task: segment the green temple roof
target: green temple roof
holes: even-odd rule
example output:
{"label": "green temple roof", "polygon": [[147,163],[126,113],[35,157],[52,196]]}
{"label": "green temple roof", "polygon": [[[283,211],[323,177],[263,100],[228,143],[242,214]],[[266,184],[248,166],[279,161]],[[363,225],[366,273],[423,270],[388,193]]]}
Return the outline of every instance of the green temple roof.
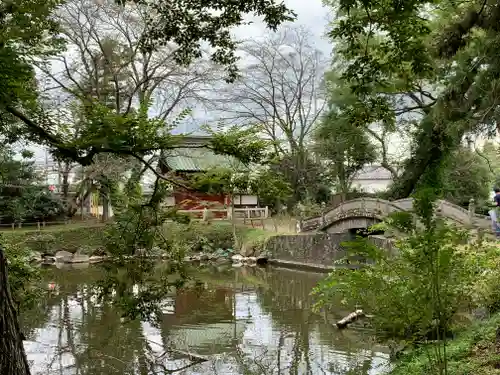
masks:
{"label": "green temple roof", "polygon": [[193,148],[188,147],[184,148],[178,148],[166,151],[164,162],[171,170],[189,172],[201,172],[216,168],[244,169],[243,164],[233,157],[232,156],[215,154],[212,150],[206,148]]}

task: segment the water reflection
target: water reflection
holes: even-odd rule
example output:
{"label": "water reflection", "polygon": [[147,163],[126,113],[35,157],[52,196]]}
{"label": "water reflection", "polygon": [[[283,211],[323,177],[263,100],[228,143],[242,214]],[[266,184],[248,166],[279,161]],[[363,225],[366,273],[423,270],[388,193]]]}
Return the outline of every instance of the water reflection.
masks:
{"label": "water reflection", "polygon": [[[356,328],[340,332],[328,322],[333,318],[312,313],[309,292],[322,275],[279,269],[232,269],[216,272],[212,269],[197,270],[197,275],[205,283],[203,288],[179,292],[166,301],[159,326],[155,327],[148,323],[137,321],[123,323],[118,312],[105,303],[98,303],[92,286],[104,273],[99,267],[77,270],[52,269],[47,276],[47,283],[53,282],[55,287],[49,291],[36,310],[24,312],[21,322],[28,338],[25,345],[34,375],[43,374],[114,375],[193,374],[305,374],[370,375],[384,373],[387,357],[383,349],[372,346],[368,333]],[[189,366],[200,356],[208,359],[205,363]],[[188,353],[195,353],[197,358],[189,358]]]}

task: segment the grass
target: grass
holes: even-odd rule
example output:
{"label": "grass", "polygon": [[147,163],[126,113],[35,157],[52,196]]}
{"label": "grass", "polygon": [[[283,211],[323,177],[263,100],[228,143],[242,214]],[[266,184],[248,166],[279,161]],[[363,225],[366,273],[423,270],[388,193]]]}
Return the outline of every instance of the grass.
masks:
{"label": "grass", "polygon": [[[194,252],[208,252],[213,251],[219,248],[224,249],[229,249],[234,247],[233,229],[230,222],[217,221],[213,221],[208,223],[200,222],[192,222],[186,225],[175,223],[168,223],[165,227],[165,237],[177,244],[185,244]],[[241,223],[236,224],[236,234],[239,245],[244,246],[248,249],[248,245],[253,248],[264,243],[265,239],[277,234],[273,231],[269,231],[256,227],[252,228],[244,225]]]}
{"label": "grass", "polygon": [[[43,227],[39,230],[35,227],[30,227],[0,230],[0,235],[13,242],[21,242],[33,251],[51,254],[60,250],[74,252],[78,251],[85,254],[91,254],[98,248],[102,248],[104,244],[104,233],[105,225],[101,223],[80,222],[63,225],[56,225]],[[173,242],[187,243],[195,251],[203,251],[203,244],[209,243],[212,248],[233,248],[233,232],[231,223],[226,221],[214,221],[207,223],[193,221],[188,226],[176,223],[167,223],[165,227],[165,236]],[[239,221],[236,226],[236,232],[239,242],[243,246],[255,248],[263,245],[268,238],[277,234],[283,234],[283,232],[275,232],[276,226],[269,223],[263,227],[245,225]]]}
{"label": "grass", "polygon": [[103,236],[105,225],[96,223],[92,224],[75,223],[66,225],[47,227],[40,230],[26,229],[20,229],[1,232],[1,236],[13,242],[21,242],[27,247],[33,251],[44,253],[52,254],[60,250],[64,250],[72,252],[80,251],[81,253],[90,254],[98,248],[102,247],[104,243],[104,238]]}
{"label": "grass", "polygon": [[[500,327],[500,314],[497,314],[486,320],[476,322],[466,330],[458,334],[456,338],[450,341],[447,346],[448,372],[449,375],[492,375],[500,374],[500,331],[497,338],[497,331]],[[400,360],[395,363],[395,367],[390,373],[390,375],[424,375],[433,374],[432,367],[429,362],[425,347],[404,355]]]}

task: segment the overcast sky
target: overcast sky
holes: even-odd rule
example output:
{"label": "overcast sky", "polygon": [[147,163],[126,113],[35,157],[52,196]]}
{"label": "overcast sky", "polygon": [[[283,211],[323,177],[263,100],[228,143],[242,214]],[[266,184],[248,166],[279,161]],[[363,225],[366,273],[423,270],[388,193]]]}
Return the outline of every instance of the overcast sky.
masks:
{"label": "overcast sky", "polygon": [[[309,28],[315,39],[313,42],[319,50],[323,52],[325,56],[331,55],[331,45],[328,40],[324,37],[328,20],[328,9],[322,6],[322,0],[284,0],[288,7],[292,8],[297,14],[297,20],[293,24],[299,24]],[[250,18],[254,22],[250,25],[245,25],[234,30],[235,36],[239,39],[257,38],[262,37],[270,32],[258,18]],[[33,146],[28,148],[34,152],[37,162],[42,163],[46,160],[46,151],[38,146]]]}

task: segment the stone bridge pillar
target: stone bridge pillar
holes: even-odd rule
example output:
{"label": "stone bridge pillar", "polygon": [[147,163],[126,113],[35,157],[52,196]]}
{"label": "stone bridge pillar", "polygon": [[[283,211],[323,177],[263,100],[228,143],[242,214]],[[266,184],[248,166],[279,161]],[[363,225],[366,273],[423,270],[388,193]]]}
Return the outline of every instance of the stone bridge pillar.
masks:
{"label": "stone bridge pillar", "polygon": [[469,225],[472,227],[474,225],[475,207],[475,202],[473,198],[471,198],[469,202],[468,210],[469,220]]}
{"label": "stone bridge pillar", "polygon": [[321,226],[325,226],[326,224],[326,216],[325,218],[326,212],[326,204],[325,202],[321,202]]}

